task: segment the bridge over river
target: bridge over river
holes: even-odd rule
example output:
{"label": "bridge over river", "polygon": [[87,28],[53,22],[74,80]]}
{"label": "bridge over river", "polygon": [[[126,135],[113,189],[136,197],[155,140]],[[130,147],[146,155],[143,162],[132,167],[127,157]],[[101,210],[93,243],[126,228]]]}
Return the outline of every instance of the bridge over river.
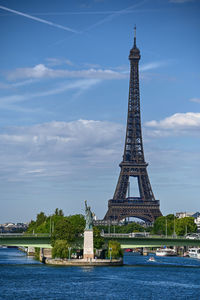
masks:
{"label": "bridge over river", "polygon": [[[187,239],[184,237],[177,237],[167,236],[167,237],[151,235],[147,237],[134,237],[124,234],[104,234],[103,237],[106,243],[112,239],[118,241],[121,245],[121,249],[130,248],[141,248],[169,246],[179,246],[200,247],[200,239]],[[51,243],[51,236],[48,234],[0,234],[0,245],[11,246],[35,247],[44,248],[52,248]],[[79,237],[75,242],[73,246],[79,248],[83,248],[83,237]]]}

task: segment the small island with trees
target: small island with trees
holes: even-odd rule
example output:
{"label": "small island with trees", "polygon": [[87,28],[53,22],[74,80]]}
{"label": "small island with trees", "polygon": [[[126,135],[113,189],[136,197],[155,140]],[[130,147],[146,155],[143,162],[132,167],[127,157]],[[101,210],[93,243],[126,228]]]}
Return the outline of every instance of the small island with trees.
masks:
{"label": "small island with trees", "polygon": [[[31,221],[27,229],[27,233],[37,234],[39,233],[50,234],[51,238],[51,257],[45,257],[38,247],[35,252],[36,258],[48,264],[65,265],[84,265],[89,263],[91,265],[123,265],[123,252],[118,241],[110,240],[106,245],[104,239],[101,235],[101,230],[97,227],[92,225],[92,215],[89,207],[86,206],[86,217],[80,214],[65,216],[62,210],[57,208],[53,214],[47,217],[44,212],[40,212],[37,216],[36,221]],[[94,258],[91,260],[84,259],[83,238],[84,232],[89,230],[92,231],[93,236]]]}
{"label": "small island with trees", "polygon": [[85,230],[92,230],[93,232],[94,260],[116,261],[122,261],[123,253],[119,243],[112,238],[106,243],[101,233],[105,233],[112,232],[119,233],[148,232],[153,235],[168,236],[183,236],[189,233],[197,232],[197,227],[192,217],[178,218],[171,214],[157,218],[153,225],[149,227],[145,227],[135,222],[120,225],[110,226],[91,226],[91,210],[86,211],[86,217],[80,214],[65,216],[62,209],[56,208],[54,213],[52,215],[46,216],[44,212],[38,213],[35,221],[31,221],[26,232],[29,234],[49,234],[51,237],[51,245],[52,247],[50,256],[45,259],[45,255],[41,256],[41,252],[39,248],[35,248],[35,256],[44,262],[54,264],[73,264],[73,261],[79,260],[79,266],[83,257],[83,239]]}

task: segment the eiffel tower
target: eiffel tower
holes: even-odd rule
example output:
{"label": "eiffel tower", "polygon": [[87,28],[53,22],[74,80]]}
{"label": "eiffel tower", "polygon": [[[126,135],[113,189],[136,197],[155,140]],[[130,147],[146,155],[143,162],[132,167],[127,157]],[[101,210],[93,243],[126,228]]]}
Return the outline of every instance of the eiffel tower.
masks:
{"label": "eiffel tower", "polygon": [[[155,199],[148,176],[147,169],[148,164],[145,161],[143,147],[141,124],[140,109],[139,75],[139,69],[140,51],[136,45],[136,26],[134,29],[134,43],[133,47],[130,51],[129,59],[130,61],[130,78],[129,89],[128,110],[126,134],[123,159],[119,166],[121,169],[115,192],[113,198],[108,201],[108,210],[103,220],[119,221],[128,217],[135,217],[141,219],[146,222],[154,222],[157,217],[162,216],[159,206],[159,200],[155,200]],[[131,176],[137,178],[137,182],[139,190],[139,197],[130,197],[129,188],[130,184],[129,180]],[[128,197],[126,196],[128,191]]]}

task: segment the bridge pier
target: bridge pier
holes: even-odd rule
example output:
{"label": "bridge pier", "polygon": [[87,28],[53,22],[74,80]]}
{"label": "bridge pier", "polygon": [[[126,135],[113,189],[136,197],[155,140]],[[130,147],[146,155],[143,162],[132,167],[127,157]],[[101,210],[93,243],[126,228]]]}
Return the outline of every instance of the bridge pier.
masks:
{"label": "bridge pier", "polygon": [[148,252],[148,248],[144,247],[140,250],[142,250],[141,253],[143,256],[147,256],[149,251]]}
{"label": "bridge pier", "polygon": [[39,258],[41,262],[45,263],[46,258],[50,258],[51,260],[52,256],[52,249],[50,248],[40,248],[40,254]]}
{"label": "bridge pier", "polygon": [[27,255],[30,256],[34,256],[35,254],[35,247],[29,246],[28,245],[27,251]]}

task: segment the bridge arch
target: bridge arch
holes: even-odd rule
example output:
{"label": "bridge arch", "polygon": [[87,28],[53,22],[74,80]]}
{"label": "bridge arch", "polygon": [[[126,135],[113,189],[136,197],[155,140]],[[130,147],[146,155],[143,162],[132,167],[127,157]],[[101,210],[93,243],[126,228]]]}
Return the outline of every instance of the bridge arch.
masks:
{"label": "bridge arch", "polygon": [[121,214],[118,216],[118,221],[120,221],[128,217],[131,217],[136,218],[145,222],[146,223],[152,223],[154,220],[151,215],[143,214],[138,216],[138,215],[133,213],[133,214],[130,213],[127,217],[127,213],[126,216],[125,216]]}

